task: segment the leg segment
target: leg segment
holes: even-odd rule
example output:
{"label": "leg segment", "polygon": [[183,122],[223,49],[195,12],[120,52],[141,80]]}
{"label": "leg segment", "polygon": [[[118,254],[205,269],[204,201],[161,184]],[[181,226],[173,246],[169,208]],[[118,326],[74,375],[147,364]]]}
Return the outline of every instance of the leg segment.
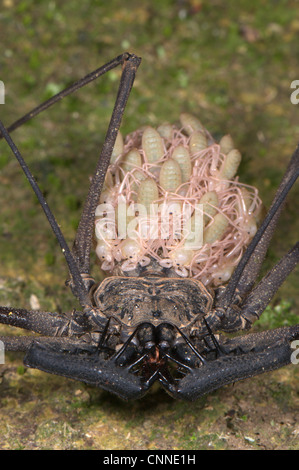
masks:
{"label": "leg segment", "polygon": [[0,130],[7,142],[19,163],[27,179],[36,195],[41,206],[44,211],[55,236],[59,243],[69,268],[72,277],[74,294],[79,300],[83,308],[90,305],[89,297],[77,265],[65,239],[57,222],[41,191],[30,170],[12,139],[0,120]]}
{"label": "leg segment", "polygon": [[249,329],[255,321],[258,320],[261,315],[277,291],[280,286],[296,266],[299,261],[299,241],[264,277],[251,292],[240,305],[233,305],[228,307],[223,318],[222,317],[220,331],[233,332],[243,329]]}
{"label": "leg segment", "polygon": [[87,289],[81,274],[89,274],[89,258],[91,245],[93,217],[97,202],[104,180],[117,134],[123,114],[133,83],[137,69],[142,59],[128,53],[124,53],[105,65],[75,83],[70,87],[64,90],[30,112],[25,116],[11,125],[8,130],[15,129],[56,102],[112,69],[123,63],[123,71],[117,98],[103,148],[90,189],[80,222],[74,246],[74,257],[71,252],[56,221],[28,167],[6,129],[0,121],[0,138],[5,137],[14,154],[18,160],[42,207],[65,256],[69,269],[72,278],[70,283],[74,294],[79,300],[83,308],[84,307],[90,306],[90,302]]}
{"label": "leg segment", "polygon": [[265,256],[278,220],[282,210],[285,199],[288,193],[299,175],[299,146],[294,153],[271,206],[263,222],[247,249],[232,276],[227,286],[217,301],[216,307],[225,309],[234,302],[237,296],[244,297],[252,288],[255,282]]}
{"label": "leg segment", "polygon": [[4,345],[6,351],[25,351],[24,365],[28,367],[35,368],[50,373],[81,381],[91,385],[96,386],[115,394],[121,398],[126,399],[135,399],[141,397],[150,387],[151,383],[142,383],[140,379],[132,373],[127,368],[117,366],[113,360],[108,360],[102,359],[94,347],[88,345],[79,340],[75,340],[68,338],[54,338],[27,336],[17,337],[11,337],[5,336],[0,338]]}
{"label": "leg segment", "polygon": [[295,267],[299,261],[299,241],[274,267],[258,284],[247,297],[241,306],[243,317],[252,324],[252,323],[258,319],[265,309],[278,289]]}
{"label": "leg segment", "polygon": [[[115,58],[108,63],[104,65],[77,81],[67,88],[63,90],[38,106],[33,109],[24,116],[19,119],[13,123],[7,128],[8,132],[11,132],[19,127],[37,115],[50,107],[57,102],[61,100],[68,95],[76,91],[104,74],[109,71],[123,63],[129,53],[124,53]],[[0,132],[0,140],[3,136]]]}
{"label": "leg segment", "polygon": [[0,307],[0,323],[17,327],[32,331],[43,335],[54,336],[67,336],[71,335],[82,334],[88,331],[88,325],[86,324],[86,320],[79,312],[69,317],[65,315],[53,313],[34,311],[30,311],[23,309],[19,309],[7,307]]}
{"label": "leg segment", "polygon": [[90,253],[92,241],[94,222],[94,213],[99,200],[105,177],[110,161],[111,156],[126,104],[134,81],[137,69],[141,61],[139,57],[129,54],[123,64],[123,69],[117,97],[111,119],[105,139],[102,151],[100,155],[81,217],[73,247],[73,252],[75,256],[81,273],[89,274],[90,270]]}

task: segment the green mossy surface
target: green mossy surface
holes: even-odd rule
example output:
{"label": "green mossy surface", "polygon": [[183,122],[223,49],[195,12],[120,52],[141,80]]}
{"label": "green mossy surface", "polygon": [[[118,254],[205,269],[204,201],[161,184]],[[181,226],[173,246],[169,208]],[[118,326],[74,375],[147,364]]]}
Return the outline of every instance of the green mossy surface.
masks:
{"label": "green mossy surface", "polygon": [[[298,44],[298,2],[289,0],[274,2],[250,0],[233,2],[191,0],[187,1],[85,1],[71,0],[67,2],[3,0],[0,17],[0,79],[5,85],[5,105],[0,105],[1,118],[7,126],[38,104],[127,49],[143,58],[121,128],[124,134],[146,124],[156,126],[165,121],[176,122],[181,111],[196,114],[216,138],[230,132],[243,157],[239,173],[242,181],[257,186],[265,205],[269,205],[299,137],[299,106],[291,103],[291,81],[299,79]],[[106,393],[78,383],[24,368],[21,354],[6,354],[6,364],[0,367],[0,449],[298,449],[299,382],[298,366],[292,366],[226,387],[192,404],[174,401],[161,390],[155,390],[139,402],[126,403]],[[14,132],[13,136],[37,179],[68,241],[72,242],[92,172],[103,140],[116,94],[119,71],[115,71],[84,88]],[[63,257],[34,196],[5,143],[0,141],[0,304],[30,308],[30,296],[35,294],[42,310],[69,311],[79,307],[64,284],[67,274]],[[256,329],[298,323],[298,271],[292,274],[279,291]],[[290,194],[265,263],[265,272],[298,240],[298,184]],[[21,334],[16,329],[1,327],[0,334]]]}

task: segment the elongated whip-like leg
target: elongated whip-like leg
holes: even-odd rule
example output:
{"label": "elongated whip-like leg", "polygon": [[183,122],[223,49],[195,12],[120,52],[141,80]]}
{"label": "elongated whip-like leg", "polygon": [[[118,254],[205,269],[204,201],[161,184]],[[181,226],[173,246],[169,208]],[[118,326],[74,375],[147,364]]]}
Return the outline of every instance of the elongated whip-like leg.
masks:
{"label": "elongated whip-like leg", "polygon": [[6,140],[19,163],[38,199],[43,209],[56,238],[58,240],[67,263],[73,280],[74,288],[74,292],[83,307],[86,307],[90,303],[87,290],[86,289],[76,262],[72,254],[56,220],[41,191],[30,170],[12,139],[0,120],[0,130]]}
{"label": "elongated whip-like leg", "polygon": [[0,323],[32,331],[43,335],[52,336],[79,335],[84,333],[88,328],[88,326],[82,317],[81,312],[75,312],[69,315],[49,312],[38,311],[34,310],[32,311],[20,308],[0,307]]}
{"label": "elongated whip-like leg", "polygon": [[[102,66],[78,80],[68,87],[34,108],[25,115],[20,118],[7,127],[7,131],[10,133],[53,105],[67,96],[75,92],[81,88],[105,74],[105,73],[122,64],[129,54],[127,53],[123,53],[110,61],[110,62]],[[0,140],[3,136],[0,132]]]}
{"label": "elongated whip-like leg", "polygon": [[79,88],[123,62],[124,69],[122,75],[117,98],[99,162],[93,179],[80,222],[74,245],[75,260],[52,213],[33,176],[15,144],[4,126],[0,121],[0,129],[1,135],[5,138],[21,166],[28,180],[36,194],[56,237],[60,244],[68,265],[72,280],[71,284],[74,295],[78,298],[82,306],[85,307],[89,305],[89,299],[87,291],[81,275],[83,273],[89,273],[89,259],[92,235],[93,216],[109,163],[111,155],[124,110],[133,84],[137,68],[139,66],[141,59],[131,54],[125,53],[115,59],[99,69],[85,77],[32,111],[9,127],[13,130],[63,97]]}
{"label": "elongated whip-like leg", "polygon": [[112,152],[125,108],[135,77],[137,69],[141,61],[139,57],[133,55],[129,55],[124,63],[119,89],[108,130],[106,136],[102,151],[100,155],[83,210],[79,224],[73,248],[81,274],[82,273],[90,274],[90,254],[94,224],[94,216],[104,182],[105,176],[109,165]]}
{"label": "elongated whip-like leg", "polygon": [[281,285],[299,262],[299,242],[297,242],[291,250],[269,271],[257,285],[248,295],[242,303],[240,307],[242,316],[244,318],[251,324],[259,318]]}

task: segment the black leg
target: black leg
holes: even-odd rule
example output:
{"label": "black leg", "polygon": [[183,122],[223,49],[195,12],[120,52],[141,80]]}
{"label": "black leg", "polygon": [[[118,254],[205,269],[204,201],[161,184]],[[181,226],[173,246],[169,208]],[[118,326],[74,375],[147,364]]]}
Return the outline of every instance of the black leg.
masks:
{"label": "black leg", "polygon": [[246,299],[241,305],[242,312],[241,315],[251,324],[259,318],[273,297],[280,286],[285,280],[299,262],[299,241],[267,274],[250,293],[246,298]]}
{"label": "black leg", "polygon": [[35,193],[43,209],[53,231],[55,236],[59,243],[69,268],[70,273],[72,277],[74,295],[79,299],[82,307],[90,306],[90,300],[79,270],[74,258],[61,231],[59,226],[39,187],[32,174],[28,166],[1,121],[0,122],[0,130],[18,161],[26,177]]}
{"label": "black leg", "polygon": [[3,343],[4,347],[4,352],[7,351],[14,351],[23,352],[27,351],[32,343],[32,341],[37,338],[33,336],[0,336],[0,341]]}
{"label": "black leg", "polygon": [[112,152],[125,108],[135,77],[138,66],[140,65],[141,59],[134,55],[128,55],[123,65],[123,69],[117,97],[109,126],[104,143],[89,190],[79,224],[73,248],[73,252],[75,256],[81,273],[90,274],[90,253],[92,241],[94,225],[94,215],[99,199],[104,182],[106,173],[109,165]]}
{"label": "black leg", "polygon": [[277,291],[280,286],[296,266],[299,261],[299,241],[265,276],[237,307],[233,305],[228,307],[221,323],[221,331],[234,332],[243,329],[249,329],[256,320],[258,320],[261,315]]}
{"label": "black leg", "polygon": [[82,346],[82,342],[80,340],[72,339],[66,337],[52,338],[45,336],[22,336],[0,336],[0,340],[4,345],[5,351],[20,351],[27,352],[35,341],[37,341],[42,344],[54,347],[58,347],[63,348],[63,347],[67,348],[71,340],[73,348],[74,347],[80,348]]}
{"label": "black leg", "polygon": [[137,69],[142,59],[128,53],[124,53],[102,67],[83,78],[33,110],[25,116],[17,121],[8,128],[12,130],[18,127],[59,100],[97,78],[118,65],[123,64],[123,71],[117,98],[103,148],[90,189],[79,225],[74,245],[74,251],[75,259],[66,242],[58,224],[29,169],[16,146],[12,140],[8,132],[0,121],[0,137],[4,137],[18,160],[44,211],[54,233],[60,245],[68,265],[71,277],[70,285],[74,294],[79,300],[83,308],[91,307],[88,292],[89,281],[85,280],[85,274],[89,274],[89,258],[91,245],[93,222],[93,216],[109,163],[111,155],[124,110],[126,104],[131,90]]}
{"label": "black leg", "polygon": [[73,334],[82,334],[88,330],[87,320],[79,312],[69,316],[62,314],[34,311],[29,311],[24,309],[20,309],[7,307],[0,307],[0,323],[9,325],[36,332],[43,335],[56,336],[65,336]]}
{"label": "black leg", "polygon": [[[19,127],[37,115],[50,107],[57,102],[61,100],[68,95],[76,91],[104,74],[109,71],[123,63],[129,54],[127,53],[123,53],[106,64],[95,70],[76,82],[33,109],[24,116],[19,119],[13,123],[7,128],[8,132],[11,132]],[[3,136],[0,132],[0,140]]]}

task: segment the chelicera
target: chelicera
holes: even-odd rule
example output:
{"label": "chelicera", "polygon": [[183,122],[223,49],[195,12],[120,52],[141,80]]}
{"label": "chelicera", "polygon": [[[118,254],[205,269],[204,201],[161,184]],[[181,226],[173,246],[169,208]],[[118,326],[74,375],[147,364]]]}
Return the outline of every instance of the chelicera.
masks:
{"label": "chelicera", "polygon": [[[123,114],[141,59],[133,54],[124,53],[44,103],[6,129],[1,122],[0,130],[20,164],[42,207],[64,254],[70,273],[69,285],[82,310],[64,314],[32,311],[11,307],[0,307],[0,322],[35,332],[40,335],[18,337],[6,336],[0,338],[7,351],[25,351],[25,366],[81,381],[109,391],[125,399],[135,399],[144,395],[155,382],[159,382],[174,398],[192,400],[230,383],[281,367],[291,362],[292,342],[299,338],[299,325],[280,328],[270,331],[233,336],[225,334],[249,329],[260,316],[282,283],[299,261],[299,243],[295,245],[260,282],[255,283],[287,195],[298,176],[299,168],[299,148],[293,155],[269,211],[237,260],[235,268],[228,277],[226,284],[209,285],[206,276],[192,275],[189,261],[197,256],[197,252],[188,258],[185,246],[167,251],[167,256],[156,250],[135,256],[134,244],[123,244],[111,255],[114,246],[101,239],[99,252],[112,274],[97,284],[90,274],[90,254],[93,242],[95,218],[102,191],[109,175],[109,163],[114,151]],[[100,157],[90,187],[72,249],[68,247],[59,227],[38,186],[9,133],[22,124],[57,101],[119,65],[123,68],[117,98]],[[147,201],[149,193],[154,200],[158,196],[154,184],[142,185],[136,176],[137,193]],[[177,176],[177,164],[171,163],[172,179],[170,183],[162,171],[161,184],[168,193],[172,191],[171,185]],[[201,201],[219,211],[211,190],[209,197]],[[223,225],[227,215],[223,212],[212,220]],[[124,252],[128,258],[125,265],[120,263]],[[239,160],[236,151],[232,160]],[[213,217],[206,210],[205,215]]]}

